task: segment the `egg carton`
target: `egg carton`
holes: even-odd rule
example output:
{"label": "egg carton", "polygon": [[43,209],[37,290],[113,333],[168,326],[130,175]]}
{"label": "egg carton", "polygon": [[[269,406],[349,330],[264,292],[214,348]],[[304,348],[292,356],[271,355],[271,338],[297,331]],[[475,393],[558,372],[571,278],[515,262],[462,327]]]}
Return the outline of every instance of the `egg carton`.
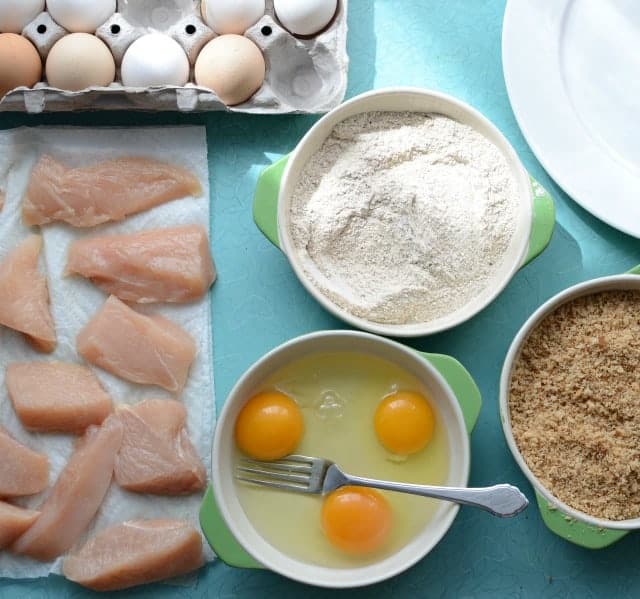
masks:
{"label": "egg carton", "polygon": [[[315,114],[327,112],[341,103],[346,93],[349,60],[346,47],[347,31],[347,0],[340,0],[335,18],[324,31],[310,38],[295,37],[279,23],[273,8],[273,0],[267,0],[265,16],[244,33],[263,51],[266,65],[266,77],[263,85],[249,101],[229,108],[211,90],[189,83],[183,87],[165,86],[142,89],[128,88],[121,84],[119,67],[124,53],[132,42],[152,30],[166,33],[180,44],[188,55],[192,67],[201,48],[218,35],[201,20],[199,0],[188,0],[186,11],[180,0],[118,0],[118,11],[96,31],[96,35],[110,47],[118,67],[116,82],[107,87],[71,92],[49,87],[45,80],[31,89],[20,88],[9,93],[0,102],[0,111],[15,111],[31,113],[94,110],[176,111],[185,112],[225,111],[260,114]],[[53,45],[68,32],[57,24],[47,12],[43,12],[24,28],[23,35],[33,42],[44,61]],[[133,16],[132,5],[139,12],[146,5],[149,9],[149,17],[144,24]]]}

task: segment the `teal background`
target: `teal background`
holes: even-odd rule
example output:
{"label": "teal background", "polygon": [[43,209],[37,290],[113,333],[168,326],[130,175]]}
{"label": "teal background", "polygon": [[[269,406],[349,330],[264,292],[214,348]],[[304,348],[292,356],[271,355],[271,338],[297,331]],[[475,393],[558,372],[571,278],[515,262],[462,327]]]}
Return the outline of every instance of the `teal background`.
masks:
{"label": "teal background", "polygon": [[[622,272],[640,262],[640,242],[605,226],[576,205],[552,183],[525,143],[510,108],[503,80],[500,41],[505,0],[349,0],[349,50],[351,57],[349,96],[374,88],[396,85],[424,86],[453,94],[480,109],[508,136],[528,170],[557,198],[558,225],[548,251],[517,275],[498,300],[471,321],[449,333],[416,340],[414,346],[425,351],[448,353],[462,361],[479,383],[485,403],[472,440],[471,485],[508,481],[520,485],[533,503],[533,493],[509,454],[500,429],[497,405],[499,371],[510,341],[531,312],[560,289],[592,277]],[[113,125],[205,124],[208,135],[213,214],[213,250],[220,276],[213,293],[216,391],[219,406],[242,371],[269,349],[297,335],[320,329],[343,327],[310,298],[294,276],[284,256],[261,236],[251,220],[252,196],[258,172],[274,158],[291,150],[315,119],[301,116],[263,117],[219,113],[199,115],[111,113],[37,116],[0,116],[1,127],[48,124]],[[339,592],[303,587],[269,572],[233,570],[221,563],[209,565],[192,588],[156,585],[127,592],[129,598],[164,598],[299,597],[367,597],[374,594],[398,597],[637,597],[640,592],[640,534],[631,534],[612,547],[597,552],[581,549],[557,538],[544,527],[534,504],[516,520],[501,521],[464,507],[447,536],[422,562],[397,578],[367,589]],[[92,595],[56,576],[46,580],[23,582],[0,580],[0,598],[49,597],[83,598]],[[543,82],[532,82],[532,94],[544,94]]]}

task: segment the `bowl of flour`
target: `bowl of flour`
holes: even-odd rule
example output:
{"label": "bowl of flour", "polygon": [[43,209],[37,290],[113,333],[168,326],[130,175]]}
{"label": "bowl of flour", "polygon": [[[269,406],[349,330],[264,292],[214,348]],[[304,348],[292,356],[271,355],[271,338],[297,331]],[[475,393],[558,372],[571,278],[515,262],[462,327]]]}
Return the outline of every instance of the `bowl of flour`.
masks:
{"label": "bowl of flour", "polygon": [[[472,107],[441,93],[408,88],[396,88],[368,93],[348,101],[321,119],[306,135],[289,158],[279,183],[277,202],[277,241],[303,285],[330,312],[356,327],[384,335],[406,337],[432,334],[455,326],[477,314],[497,296],[531,255],[535,200],[531,180],[512,147],[496,127]],[[547,203],[547,216],[536,236],[548,242],[553,224],[553,209]],[[256,217],[259,227],[261,210],[256,203]]]}

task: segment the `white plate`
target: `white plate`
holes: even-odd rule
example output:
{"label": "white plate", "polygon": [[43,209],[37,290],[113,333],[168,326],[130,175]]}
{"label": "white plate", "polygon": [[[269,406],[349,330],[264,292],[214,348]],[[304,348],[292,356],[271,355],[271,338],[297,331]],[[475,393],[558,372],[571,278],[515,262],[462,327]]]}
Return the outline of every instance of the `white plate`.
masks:
{"label": "white plate", "polygon": [[556,181],[573,199],[598,218],[618,229],[640,238],[640,0],[509,0],[504,19],[502,49],[505,80],[509,96],[518,124],[537,158]]}

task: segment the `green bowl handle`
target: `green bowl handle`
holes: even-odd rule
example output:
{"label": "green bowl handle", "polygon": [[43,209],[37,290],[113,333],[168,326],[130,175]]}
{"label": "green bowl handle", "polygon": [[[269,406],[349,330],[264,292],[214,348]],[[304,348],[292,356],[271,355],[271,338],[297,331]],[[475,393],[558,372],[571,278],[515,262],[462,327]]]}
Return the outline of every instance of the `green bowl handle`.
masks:
{"label": "green bowl handle", "polygon": [[226,525],[215,500],[213,489],[209,485],[200,509],[200,524],[205,537],[211,547],[222,561],[231,567],[256,569],[260,569],[264,567],[251,557],[236,540]]}
{"label": "green bowl handle", "polygon": [[[554,533],[565,540],[589,549],[599,549],[604,548],[616,542],[625,536],[630,531],[597,528],[578,521],[564,513],[559,509],[554,508],[543,496],[536,492],[537,502],[544,524]],[[640,275],[640,265],[629,270],[628,274]]]}
{"label": "green bowl handle", "polygon": [[602,549],[618,541],[630,531],[622,530],[613,530],[594,527],[578,521],[568,516],[558,509],[554,508],[543,496],[536,492],[537,502],[544,524],[554,533],[564,539],[577,545],[590,549]]}
{"label": "green bowl handle", "polygon": [[[236,540],[226,525],[216,503],[212,487],[209,486],[200,509],[200,524],[206,539],[221,560],[231,567],[259,569],[264,567],[249,555]],[[418,352],[421,356],[436,368],[450,386],[459,403],[462,410],[467,430],[471,433],[477,421],[482,404],[480,391],[469,373],[458,361],[451,357],[446,355]]]}
{"label": "green bowl handle", "polygon": [[289,159],[289,155],[286,155],[270,166],[264,169],[258,179],[254,198],[253,211],[253,217],[256,224],[260,230],[267,238],[272,243],[279,248],[278,221],[278,200],[280,187],[285,168]]}
{"label": "green bowl handle", "polygon": [[452,390],[461,408],[468,433],[471,434],[474,428],[479,416],[482,404],[481,394],[475,382],[469,373],[462,364],[452,357],[447,355],[417,352],[441,374]]}
{"label": "green bowl handle", "polygon": [[531,183],[534,197],[533,212],[533,220],[529,243],[529,250],[521,268],[528,264],[539,255],[548,245],[551,239],[555,225],[555,207],[554,202],[550,194],[531,176]]}

